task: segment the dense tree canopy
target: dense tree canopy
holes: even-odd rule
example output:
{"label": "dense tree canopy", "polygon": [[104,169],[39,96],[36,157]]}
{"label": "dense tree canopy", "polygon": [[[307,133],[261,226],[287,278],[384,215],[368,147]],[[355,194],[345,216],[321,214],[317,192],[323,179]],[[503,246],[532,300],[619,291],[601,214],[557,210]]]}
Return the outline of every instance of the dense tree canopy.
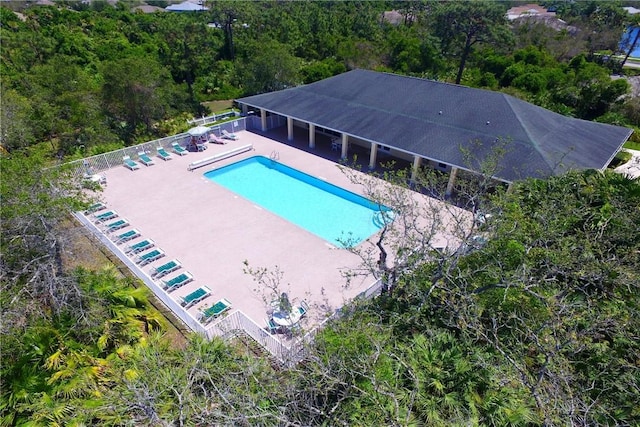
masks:
{"label": "dense tree canopy", "polygon": [[65,257],[65,240],[74,227],[57,223],[68,208],[77,209],[81,201],[70,193],[69,178],[51,176],[45,181],[37,165],[4,158],[1,169],[20,178],[2,186],[2,271],[0,297],[3,313],[0,412],[2,425],[80,425],[120,425],[133,422],[139,425],[274,425],[293,424],[316,425],[586,425],[637,424],[640,420],[639,400],[640,308],[638,303],[640,254],[640,184],[616,174],[589,171],[517,184],[510,193],[485,193],[484,207],[495,214],[477,230],[486,242],[472,250],[450,253],[421,249],[412,254],[411,268],[399,269],[393,292],[351,306],[318,335],[302,364],[285,370],[252,352],[246,341],[225,342],[192,337],[185,347],[173,345],[162,333],[165,324],[147,302],[145,287],[133,288],[111,269],[63,271],[59,260]]}
{"label": "dense tree canopy", "polygon": [[[69,213],[89,205],[89,195],[64,167],[50,167],[66,154],[139,141],[170,131],[160,120],[203,112],[200,101],[231,98],[315,81],[357,66],[501,90],[562,113],[584,118],[638,124],[637,100],[625,100],[626,82],[612,79],[594,51],[611,47],[606,38],[590,37],[625,25],[628,19],[613,2],[561,2],[559,11],[582,35],[530,25],[505,27],[499,5],[481,1],[465,4],[434,1],[388,2],[254,2],[214,1],[203,14],[129,13],[129,3],[75,2],[25,8],[24,19],[0,6],[1,63],[0,242],[0,425],[443,425],[640,425],[640,288],[640,183],[615,174],[589,171],[517,183],[509,191],[490,185],[491,159],[477,179],[460,176],[456,190],[471,211],[482,205],[486,220],[457,230],[459,249],[445,252],[433,243],[446,209],[420,210],[411,197],[416,189],[442,195],[447,183],[439,173],[426,173],[408,187],[409,171],[389,172],[384,178],[396,186],[367,187],[371,199],[393,206],[398,214],[368,251],[361,251],[362,269],[386,280],[385,292],[375,300],[355,302],[318,334],[303,363],[290,369],[279,368],[242,338],[229,342],[193,336],[178,344],[160,314],[150,305],[146,288],[108,266],[103,269],[70,268],[67,263],[80,232]],[[397,24],[382,20],[382,12],[393,8],[407,15]],[[456,210],[461,225],[471,212]],[[437,17],[452,25],[438,27]]]}
{"label": "dense tree canopy", "polygon": [[[616,2],[578,2],[565,5],[559,12],[577,31],[551,29],[541,24],[506,25],[504,14],[509,3],[475,0],[471,2],[418,1],[406,2],[246,2],[224,1],[208,2],[208,12],[191,14],[128,12],[129,3],[122,1],[114,7],[105,2],[72,2],[24,8],[22,19],[5,7],[0,8],[1,61],[3,114],[12,121],[3,120],[2,144],[7,151],[39,142],[50,142],[58,156],[101,145],[126,144],[165,135],[157,123],[185,112],[197,116],[206,113],[201,101],[227,99],[312,82],[354,68],[375,69],[501,90],[562,113],[588,119],[614,120],[617,124],[636,124],[621,96],[627,90],[622,81],[610,82],[607,69],[597,64],[597,51],[617,49],[612,36],[619,37],[625,25],[633,23]],[[404,19],[392,22],[383,18],[383,12],[395,9]],[[131,94],[130,101],[123,98],[122,93]],[[148,97],[149,105],[139,103]]]}

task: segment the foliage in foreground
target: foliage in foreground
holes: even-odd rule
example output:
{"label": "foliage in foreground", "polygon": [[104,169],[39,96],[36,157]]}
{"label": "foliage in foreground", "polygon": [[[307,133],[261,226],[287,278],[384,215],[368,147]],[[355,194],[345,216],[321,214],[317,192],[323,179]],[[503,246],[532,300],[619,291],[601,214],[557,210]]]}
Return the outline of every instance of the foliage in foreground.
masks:
{"label": "foliage in foreground", "polygon": [[[4,166],[25,165],[24,177],[3,188],[2,220],[7,226],[2,237],[3,274],[0,295],[3,310],[0,421],[4,425],[289,425],[497,425],[636,424],[640,422],[639,392],[640,328],[638,294],[640,255],[640,185],[616,174],[585,172],[517,184],[512,192],[493,201],[497,214],[481,228],[488,241],[483,247],[463,255],[424,259],[415,269],[400,274],[393,292],[354,306],[319,335],[305,362],[290,370],[277,369],[265,358],[257,357],[241,342],[206,341],[194,335],[185,349],[174,348],[161,334],[162,322],[147,304],[145,288],[134,289],[111,271],[66,273],[55,268],[62,241],[54,239],[62,213],[77,203],[53,181],[33,181],[42,171],[27,162]],[[31,236],[40,236],[52,246],[25,245]],[[73,288],[64,299],[53,297]]]}

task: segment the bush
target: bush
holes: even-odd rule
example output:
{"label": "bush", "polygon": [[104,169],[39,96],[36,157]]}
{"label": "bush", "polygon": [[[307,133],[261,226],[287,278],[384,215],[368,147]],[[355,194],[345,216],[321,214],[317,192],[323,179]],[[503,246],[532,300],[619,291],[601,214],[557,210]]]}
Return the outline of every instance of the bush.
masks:
{"label": "bush", "polygon": [[612,169],[624,164],[628,162],[632,158],[632,154],[626,151],[619,151],[614,158],[608,166],[608,167]]}

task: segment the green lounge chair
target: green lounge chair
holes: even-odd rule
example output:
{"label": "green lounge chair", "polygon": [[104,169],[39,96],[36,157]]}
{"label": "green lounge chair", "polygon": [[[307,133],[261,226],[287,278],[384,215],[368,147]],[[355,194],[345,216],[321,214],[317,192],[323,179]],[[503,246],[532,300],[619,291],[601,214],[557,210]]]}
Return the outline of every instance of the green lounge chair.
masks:
{"label": "green lounge chair", "polygon": [[281,326],[277,325],[273,320],[273,318],[270,318],[266,320],[267,326],[266,328],[270,334],[276,334],[280,332],[281,332]]}
{"label": "green lounge chair", "polygon": [[157,147],[157,153],[160,158],[165,161],[169,160],[173,159],[172,158],[171,154],[166,151],[163,147]]}
{"label": "green lounge chair", "polygon": [[168,274],[181,268],[181,264],[178,260],[174,259],[162,265],[152,269],[150,273],[152,278],[158,279]]}
{"label": "green lounge chair", "polygon": [[131,240],[140,236],[140,232],[136,229],[133,229],[126,232],[113,237],[112,240],[117,244],[121,244]]}
{"label": "green lounge chair", "polygon": [[189,308],[203,300],[209,296],[211,292],[209,288],[205,286],[203,286],[183,297],[180,297],[181,304],[185,309]]}
{"label": "green lounge chair", "polygon": [[142,241],[131,245],[125,250],[125,253],[131,253],[136,254],[144,251],[151,248],[155,245],[154,241],[150,239],[146,239]]}
{"label": "green lounge chair", "polygon": [[100,202],[98,202],[88,207],[85,211],[85,215],[93,214],[93,213],[106,209],[106,205]]}
{"label": "green lounge chair", "polygon": [[105,232],[108,233],[121,229],[128,226],[129,224],[128,220],[124,219],[121,219],[105,225]]}
{"label": "green lounge chair", "polygon": [[189,154],[188,153],[188,151],[183,148],[179,143],[175,142],[172,144],[173,151],[177,154],[181,156]]}
{"label": "green lounge chair", "polygon": [[118,217],[118,215],[116,211],[108,211],[103,213],[94,215],[94,219],[96,223],[98,223],[106,221]]}
{"label": "green lounge chair", "polygon": [[129,157],[131,156],[124,156],[123,159],[124,166],[133,171],[134,170],[136,170],[140,168],[140,165],[136,162]]}
{"label": "green lounge chair", "polygon": [[188,272],[185,272],[169,280],[162,281],[164,289],[169,292],[179,288],[190,282],[194,280],[192,275]]}
{"label": "green lounge chair", "polygon": [[232,305],[227,299],[223,298],[217,302],[212,306],[201,311],[200,320],[201,322],[205,323],[205,324],[218,317],[222,314],[231,309]]}
{"label": "green lounge chair", "polygon": [[138,255],[135,260],[135,262],[141,266],[143,266],[152,262],[164,256],[164,252],[160,249],[156,249],[152,251],[141,255]]}
{"label": "green lounge chair", "polygon": [[146,166],[150,166],[155,164],[155,163],[148,155],[145,151],[141,151],[139,152],[138,153],[138,157],[141,163],[142,163]]}

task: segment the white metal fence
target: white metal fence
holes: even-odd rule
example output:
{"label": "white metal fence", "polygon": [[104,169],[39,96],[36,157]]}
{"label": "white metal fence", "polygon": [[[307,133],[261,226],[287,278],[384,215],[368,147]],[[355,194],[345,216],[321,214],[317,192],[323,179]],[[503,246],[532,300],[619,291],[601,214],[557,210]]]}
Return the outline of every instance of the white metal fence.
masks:
{"label": "white metal fence", "polygon": [[203,125],[212,124],[218,121],[228,119],[234,117],[239,117],[240,112],[232,111],[227,112],[217,115],[214,114],[210,116],[191,119],[193,120],[188,120],[188,123],[194,125]]}
{"label": "white metal fence", "polygon": [[[176,301],[140,267],[94,223],[83,214],[78,212],[73,215],[103,244],[123,262],[136,276],[140,278],[159,300],[163,302],[171,311],[193,331],[211,338],[215,336],[228,339],[244,334],[254,340],[277,361],[288,368],[303,360],[318,331],[329,321],[341,315],[339,310],[331,316],[287,346],[241,311],[237,310],[205,326]],[[158,147],[169,148],[175,141],[183,145],[191,138],[187,133],[180,134],[75,161],[69,164],[76,166],[75,171],[76,176],[82,176],[88,172],[97,173],[113,167],[123,165],[123,156],[135,158],[140,151],[152,152]],[[257,118],[250,116],[211,127],[211,132],[221,133],[223,129],[229,132],[246,130],[248,118],[250,128]],[[382,287],[382,280],[378,280],[360,294],[356,298],[370,298],[379,294]],[[277,120],[273,120],[272,124],[276,124]],[[259,126],[261,120],[257,117]]]}
{"label": "white metal fence", "polygon": [[[278,115],[271,115],[266,117],[267,126],[266,130],[277,128],[286,125],[287,121],[286,117]],[[261,130],[261,120],[260,116],[251,115],[246,117],[246,123],[247,129],[252,129]]]}
{"label": "white metal fence", "polygon": [[150,275],[139,266],[128,256],[123,252],[122,248],[115,243],[95,224],[91,220],[81,213],[74,213],[75,217],[103,244],[125,264],[136,276],[142,280],[145,284],[154,294],[159,299],[181,320],[193,331],[205,334],[206,332],[205,327],[177,302],[160,286],[150,277]]}
{"label": "white metal fence", "polygon": [[[279,340],[241,311],[237,310],[219,319],[208,325],[204,325],[176,301],[150,277],[148,273],[139,266],[95,224],[82,213],[76,212],[75,216],[92,234],[114,254],[138,277],[142,280],[158,299],[164,303],[173,313],[193,331],[204,335],[210,339],[216,336],[225,339],[231,339],[242,334],[252,339],[271,355],[276,361],[285,366],[290,367],[300,362],[306,357],[308,346],[311,345],[317,333],[327,322],[340,316],[340,311],[335,312],[318,325],[294,341],[288,346]],[[358,298],[370,298],[380,293],[381,287],[381,280],[377,280],[367,289],[358,295]]]}
{"label": "white metal fence", "polygon": [[[308,350],[318,332],[330,321],[341,316],[341,310],[336,311],[313,328],[295,340],[288,346],[272,335],[239,310],[223,318],[207,329],[207,337],[219,336],[228,339],[243,334],[251,338],[270,354],[276,360],[284,366],[290,367],[302,361],[307,355]],[[377,280],[368,288],[357,296],[357,298],[370,298],[379,294],[382,287],[382,280]]]}
{"label": "white metal fence", "polygon": [[[156,151],[158,147],[170,149],[172,144],[176,142],[184,147],[189,141],[191,137],[187,132],[150,141],[140,144],[74,161],[69,163],[76,177],[80,177],[88,173],[94,174],[102,172],[116,166],[122,166],[124,163],[123,159],[126,155],[133,159],[137,158],[140,152],[152,153]],[[238,119],[213,126],[209,126],[211,132],[221,136],[223,130],[231,133],[243,130],[246,130],[246,121],[244,117],[238,117]]]}

